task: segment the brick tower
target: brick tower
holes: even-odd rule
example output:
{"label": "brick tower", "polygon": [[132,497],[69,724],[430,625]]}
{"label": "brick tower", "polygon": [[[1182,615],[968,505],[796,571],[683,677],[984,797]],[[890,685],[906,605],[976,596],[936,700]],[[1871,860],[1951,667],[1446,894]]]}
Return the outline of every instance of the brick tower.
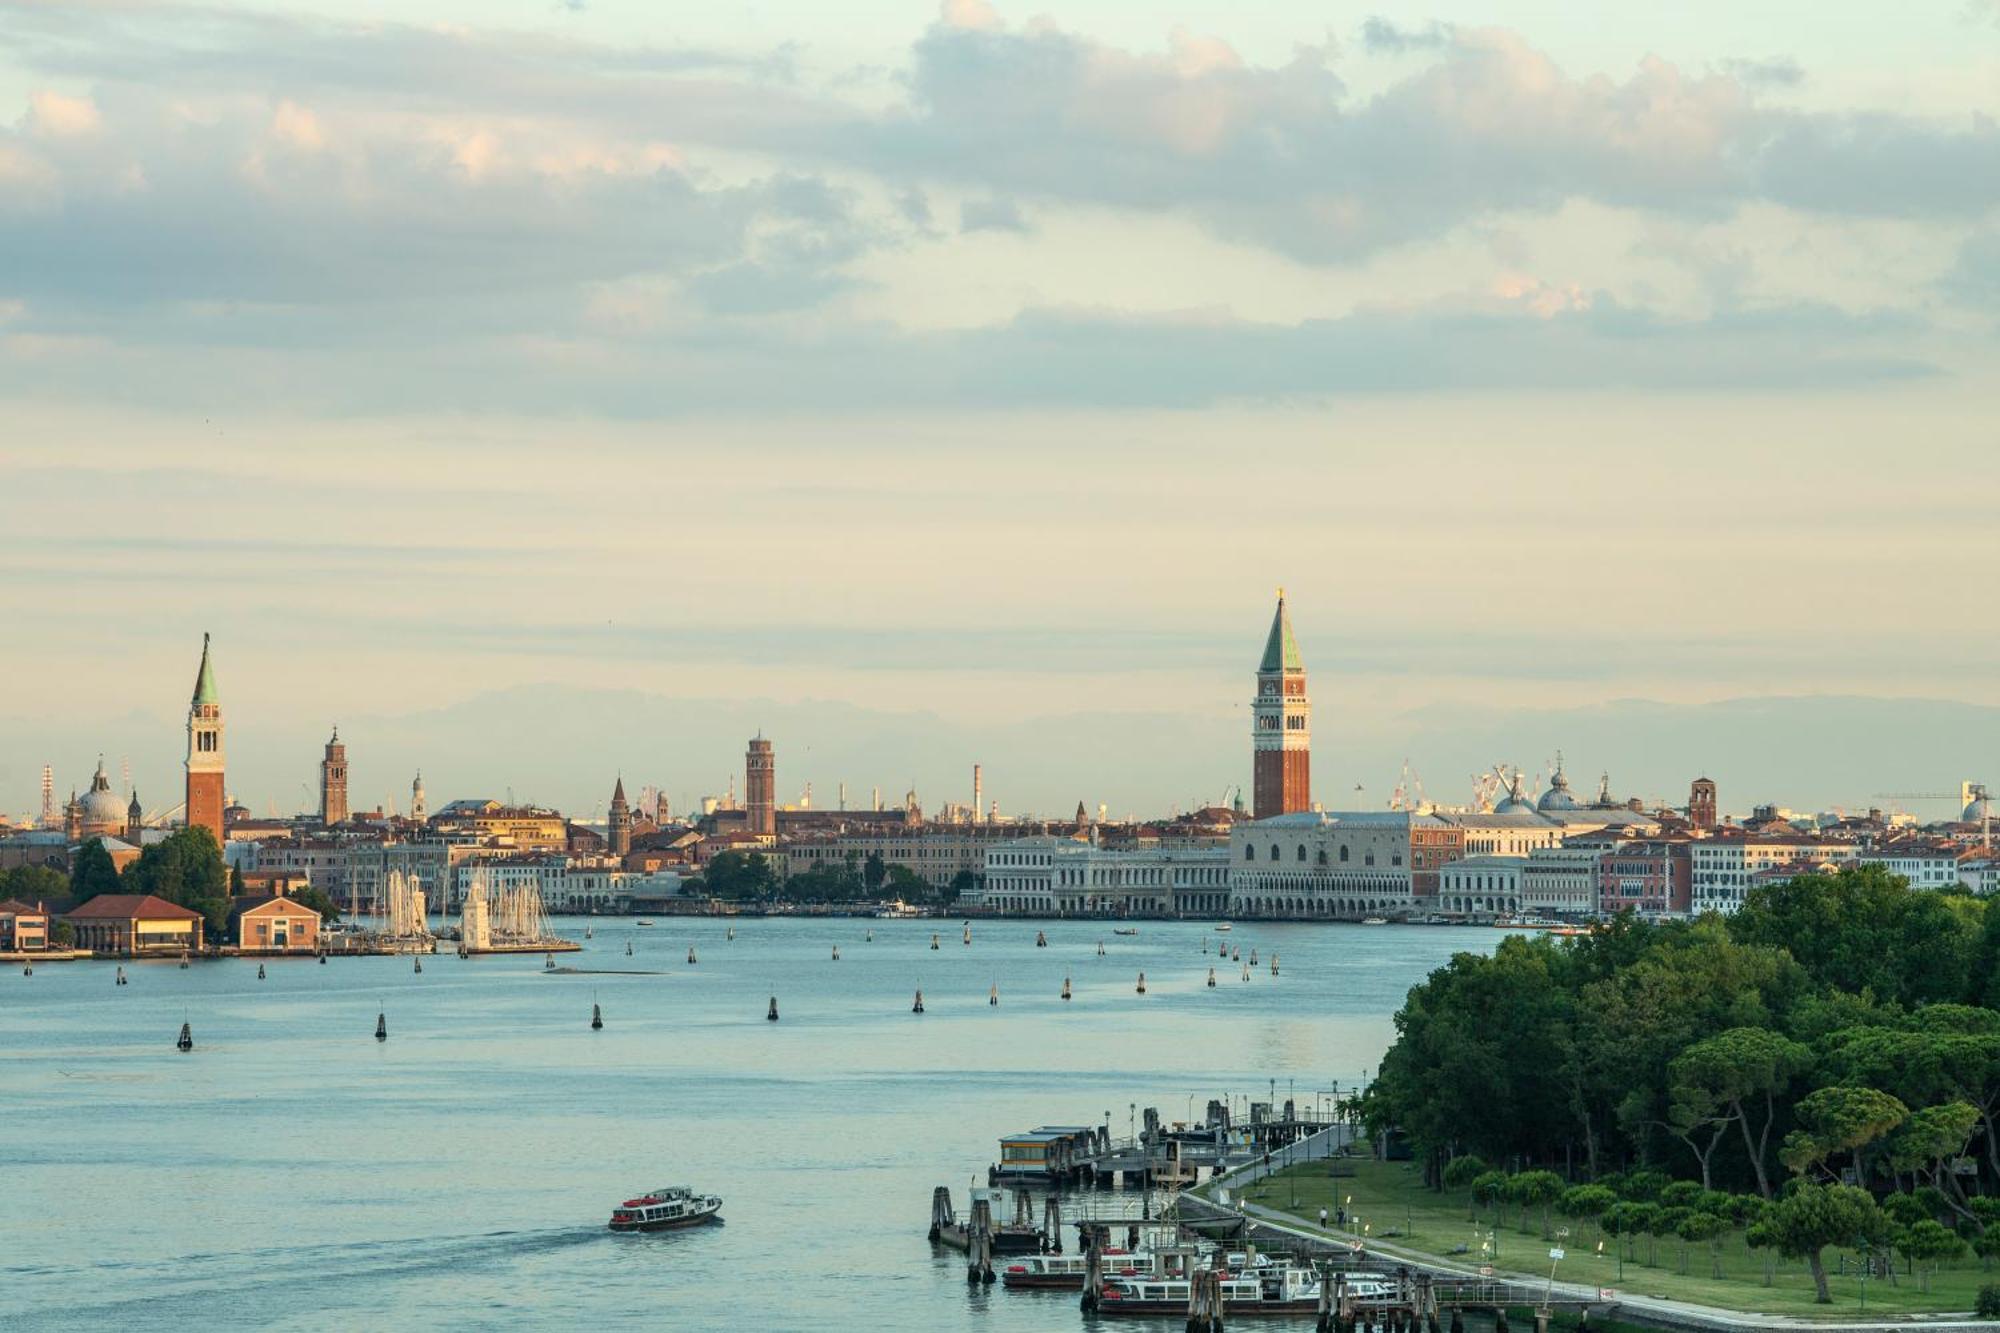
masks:
{"label": "brick tower", "polygon": [[746,758],[746,801],[749,832],[769,836],[775,835],[775,770],[773,744],[760,734],[749,743]]}
{"label": "brick tower", "polygon": [[1253,815],[1257,820],[1310,809],[1310,705],[1306,691],[1306,674],[1290,623],[1282,589],[1257,674],[1257,690],[1253,705]]}
{"label": "brick tower", "polygon": [[203,651],[189,713],[184,824],[188,827],[206,827],[212,832],[219,848],[224,842],[225,770],[224,723],[210,658],[209,637],[205,632]]}
{"label": "brick tower", "polygon": [[323,826],[330,827],[346,822],[350,815],[347,762],[344,745],[340,742],[336,725],[326,746],[321,767],[321,794],[320,819]]}
{"label": "brick tower", "polygon": [[1717,826],[1717,786],[1712,780],[1704,776],[1697,779],[1692,783],[1687,811],[1689,823],[1696,829],[1711,830]]}
{"label": "brick tower", "polygon": [[630,809],[620,775],[616,783],[609,807],[607,830],[608,849],[611,854],[622,858],[631,852],[632,824]]}

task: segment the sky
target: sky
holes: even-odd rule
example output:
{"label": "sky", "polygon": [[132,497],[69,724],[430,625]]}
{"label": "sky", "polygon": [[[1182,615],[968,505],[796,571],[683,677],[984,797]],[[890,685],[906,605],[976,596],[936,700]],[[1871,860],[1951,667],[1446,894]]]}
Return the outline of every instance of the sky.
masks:
{"label": "sky", "polygon": [[[2000,307],[2000,2],[1927,0],[1905,6],[1440,4],[1411,8],[1075,0],[1047,9],[972,1],[714,6],[449,0],[212,5],[0,2],[0,812],[32,812],[44,762],[66,791],[105,753],[149,794],[177,786],[181,717],[203,631],[215,633],[232,722],[232,788],[255,808],[296,808],[324,733],[343,722],[362,785],[393,794],[420,762],[451,795],[512,789],[586,809],[617,771],[687,797],[722,790],[741,748],[701,720],[783,719],[798,781],[957,793],[979,748],[1009,755],[987,783],[1015,809],[1186,805],[1248,780],[1246,697],[1276,587],[1287,587],[1313,679],[1322,799],[1382,800],[1404,758],[1451,789],[1495,759],[1541,771],[1565,745],[1645,791],[1683,791],[1690,758],[1602,720],[1664,707],[1745,770],[1737,789],[1810,806],[1991,776],[2000,741],[1995,319]],[[1833,759],[1801,760],[1860,707],[1964,705],[1944,733],[1869,724]],[[1802,699],[1747,753],[1728,706]]]}

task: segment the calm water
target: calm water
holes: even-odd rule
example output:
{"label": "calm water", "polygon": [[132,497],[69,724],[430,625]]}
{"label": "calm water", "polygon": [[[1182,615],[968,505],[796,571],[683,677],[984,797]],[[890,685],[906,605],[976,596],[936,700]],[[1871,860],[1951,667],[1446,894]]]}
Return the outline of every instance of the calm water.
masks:
{"label": "calm water", "polygon": [[[1456,950],[1493,948],[1500,931],[1420,927],[1240,926],[1226,938],[1202,926],[1143,923],[1136,938],[1093,923],[1043,923],[1051,947],[1033,947],[1038,923],[977,923],[968,948],[956,922],[901,922],[759,920],[725,923],[661,918],[655,928],[604,919],[572,966],[653,969],[657,975],[543,975],[542,956],[404,959],[271,962],[261,983],[254,962],[126,965],[132,984],[115,988],[111,964],[45,964],[30,978],[0,973],[0,1325],[92,1329],[138,1324],[289,1328],[579,1326],[1040,1330],[1081,1324],[1071,1296],[966,1290],[961,1258],[924,1242],[932,1186],[949,1183],[960,1208],[1003,1133],[1043,1123],[1127,1123],[1131,1104],[1177,1120],[1212,1096],[1318,1091],[1374,1068],[1406,988]],[[610,1204],[646,1186],[686,1182],[724,1195],[726,1226],[647,1236],[613,1236],[603,1228]],[[1225,940],[1261,956],[1250,983],[1226,967],[1210,992],[1201,942]],[[199,1043],[192,1056],[171,1049],[185,1015]],[[387,1010],[390,1041],[371,1040],[377,1009]],[[606,1029],[587,1029],[593,998],[605,1008]],[[763,1021],[775,991],[783,1021]],[[908,1012],[919,985],[929,1012]],[[1076,999],[1057,998],[1066,972]]]}

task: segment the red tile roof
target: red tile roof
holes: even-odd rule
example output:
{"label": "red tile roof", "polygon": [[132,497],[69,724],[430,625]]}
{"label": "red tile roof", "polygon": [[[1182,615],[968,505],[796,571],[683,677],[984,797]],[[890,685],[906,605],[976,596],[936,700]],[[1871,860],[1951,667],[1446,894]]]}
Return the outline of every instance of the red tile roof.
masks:
{"label": "red tile roof", "polygon": [[201,914],[152,895],[100,894],[66,913],[69,918],[119,920],[160,919],[197,920]]}

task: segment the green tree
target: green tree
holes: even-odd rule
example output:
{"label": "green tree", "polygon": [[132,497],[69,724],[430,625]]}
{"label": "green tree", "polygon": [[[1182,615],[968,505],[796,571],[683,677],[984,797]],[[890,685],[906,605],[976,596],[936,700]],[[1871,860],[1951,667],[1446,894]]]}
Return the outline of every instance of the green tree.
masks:
{"label": "green tree", "polygon": [[59,900],[70,894],[70,881],[59,872],[47,866],[27,865],[0,872],[0,899],[13,899],[32,906],[52,900]]}
{"label": "green tree", "polygon": [[1919,1267],[1921,1291],[1928,1293],[1931,1274],[1939,1264],[1962,1257],[1968,1250],[1965,1240],[1935,1220],[1926,1219],[1910,1225],[1899,1240],[1899,1248]]}
{"label": "green tree", "polygon": [[735,901],[768,898],[775,888],[775,878],[768,862],[761,854],[726,851],[716,854],[704,869],[702,880],[706,892],[713,897]]}
{"label": "green tree", "polygon": [[[1449,1159],[1442,1173],[1441,1183],[1443,1188],[1450,1191],[1470,1191],[1474,1183],[1488,1172],[1489,1168],[1484,1160],[1474,1155],[1462,1154]],[[1468,1220],[1474,1220],[1477,1198],[1468,1192]]]}
{"label": "green tree", "polygon": [[1551,1234],[1551,1215],[1553,1207],[1565,1188],[1563,1178],[1553,1171],[1537,1170],[1519,1174],[1513,1178],[1514,1201],[1522,1207],[1524,1230],[1528,1209],[1536,1209],[1540,1211],[1542,1233],[1545,1238]]}
{"label": "green tree", "polygon": [[934,893],[928,882],[915,871],[902,864],[892,864],[887,868],[886,885],[887,891],[896,898],[905,901],[933,897]]}
{"label": "green tree", "polygon": [[1839,1085],[1820,1089],[1803,1099],[1795,1110],[1802,1127],[1787,1136],[1779,1156],[1794,1172],[1804,1174],[1841,1152],[1852,1152],[1858,1172],[1862,1168],[1865,1149],[1901,1124],[1908,1115],[1908,1108],[1899,1099],[1873,1088]]}
{"label": "green tree", "polygon": [[204,826],[192,825],[173,832],[166,839],[145,848],[127,867],[120,881],[124,892],[150,894],[203,914],[206,937],[216,941],[225,939],[231,907],[228,879],[220,848],[212,833]]}
{"label": "green tree", "polygon": [[[1813,1062],[1810,1048],[1763,1027],[1736,1027],[1696,1043],[1675,1058],[1668,1071],[1677,1106],[1685,1099],[1689,1116],[1717,1117],[1722,1125],[1733,1122],[1740,1127],[1744,1147],[1761,1194],[1768,1198],[1772,1191],[1767,1169],[1769,1136],[1777,1119],[1777,1099]],[[1710,1185],[1709,1156],[1699,1154],[1704,1186]]]}
{"label": "green tree", "polygon": [[1617,1195],[1608,1187],[1593,1184],[1573,1187],[1564,1191],[1557,1202],[1556,1209],[1562,1216],[1578,1221],[1598,1223],[1605,1213],[1618,1203]]}
{"label": "green tree", "polygon": [[231,897],[238,898],[246,896],[245,882],[241,866],[231,866],[229,872],[229,893]]}
{"label": "green tree", "polygon": [[969,892],[979,887],[983,877],[973,871],[962,869],[954,875],[941,899],[948,904],[955,902]]}
{"label": "green tree", "polygon": [[879,891],[884,883],[887,875],[887,866],[881,855],[877,852],[871,851],[866,857],[862,874],[863,882],[866,888],[872,893]]}
{"label": "green tree", "polygon": [[1711,1277],[1718,1279],[1724,1278],[1721,1262],[1719,1241],[1728,1229],[1728,1223],[1721,1217],[1709,1212],[1693,1211],[1681,1220],[1676,1231],[1682,1242],[1681,1271],[1684,1275],[1688,1270],[1686,1245],[1690,1243],[1708,1243],[1711,1255]]}
{"label": "green tree", "polygon": [[1978,1109],[1966,1103],[1953,1101],[1916,1110],[1888,1137],[1887,1146],[1890,1168],[1897,1173],[1909,1172],[1914,1178],[1927,1173],[1932,1184],[1932,1192],[1956,1211],[1963,1211],[1962,1204],[1944,1191],[1958,1189],[1956,1179],[1947,1168],[1950,1162],[1962,1156],[1981,1118]]}
{"label": "green tree", "polygon": [[1497,1226],[1500,1222],[1500,1206],[1508,1200],[1509,1177],[1504,1171],[1490,1170],[1481,1173],[1469,1184],[1470,1197],[1474,1204],[1492,1207],[1494,1211],[1493,1224]]}
{"label": "green tree", "polygon": [[1880,864],[1871,863],[1823,875],[1807,875],[1751,890],[1738,912],[1728,919],[1730,934],[1743,943],[1787,949],[1816,982],[1856,994],[1865,992],[1910,1004],[1963,1001],[1973,993],[1973,978],[1985,947],[1983,908],[1978,902],[1914,889]]}
{"label": "green tree", "polygon": [[1657,1242],[1660,1235],[1669,1228],[1667,1218],[1669,1212],[1657,1203],[1632,1204],[1632,1212],[1628,1215],[1634,1234],[1646,1237],[1647,1256],[1644,1262],[1649,1266],[1657,1266]]}
{"label": "green tree", "polygon": [[1793,1181],[1777,1201],[1766,1223],[1768,1242],[1786,1256],[1804,1259],[1814,1280],[1817,1303],[1832,1303],[1822,1252],[1829,1245],[1849,1245],[1885,1235],[1885,1218],[1867,1191],[1844,1185],[1824,1185],[1802,1179]]}
{"label": "green tree", "polygon": [[73,861],[70,884],[70,894],[79,905],[100,894],[118,892],[120,883],[118,871],[101,839],[93,838],[82,845]]}
{"label": "green tree", "polygon": [[1620,1245],[1626,1259],[1632,1258],[1630,1239],[1639,1233],[1637,1211],[1645,1206],[1627,1201],[1620,1201],[1607,1208],[1599,1220],[1599,1225],[1603,1233]]}
{"label": "green tree", "polygon": [[317,912],[323,922],[337,921],[340,916],[339,910],[327,895],[316,887],[308,885],[291,893],[291,898],[302,906]]}

